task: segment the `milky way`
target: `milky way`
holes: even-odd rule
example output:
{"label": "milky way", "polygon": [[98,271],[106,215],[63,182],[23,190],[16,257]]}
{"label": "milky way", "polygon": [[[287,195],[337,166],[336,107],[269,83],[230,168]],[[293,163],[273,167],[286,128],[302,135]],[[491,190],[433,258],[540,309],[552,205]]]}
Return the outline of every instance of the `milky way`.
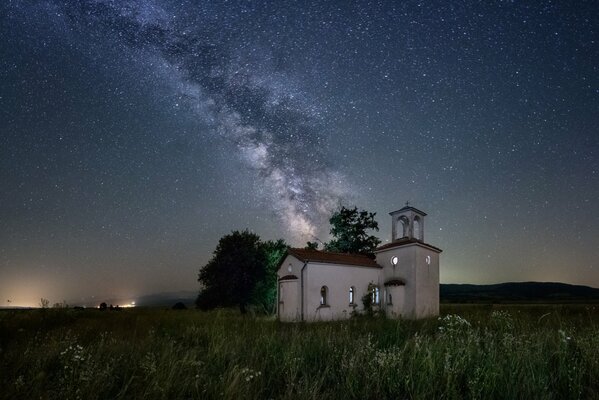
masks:
{"label": "milky way", "polygon": [[209,126],[211,133],[233,143],[242,159],[261,177],[257,188],[264,202],[276,212],[293,237],[311,241],[317,232],[316,223],[323,222],[347,191],[340,174],[326,165],[320,147],[326,133],[324,126],[320,123],[322,106],[317,105],[301,90],[301,83],[296,83],[274,65],[273,54],[267,49],[245,41],[243,37],[227,37],[227,30],[234,31],[235,20],[220,22],[209,14],[209,9],[202,13],[186,15],[186,9],[200,10],[189,3],[168,10],[156,2],[133,2],[95,1],[50,7],[50,12],[63,18],[67,29],[82,31],[85,37],[103,36],[103,40],[111,40],[125,52],[140,51],[144,53],[140,62],[151,60],[158,77],[169,76],[174,96],[180,100],[176,105],[193,113]]}
{"label": "milky way", "polygon": [[445,2],[305,2],[42,0],[38,1],[7,1],[0,3],[0,64],[1,194],[0,291],[11,297],[25,290],[30,298],[44,291],[76,295],[89,292],[133,293],[194,288],[197,269],[208,259],[219,238],[232,230],[250,228],[269,240],[281,237],[300,247],[308,240],[327,240],[329,213],[342,203],[377,212],[382,242],[389,240],[389,212],[409,202],[429,213],[425,240],[444,249],[441,276],[443,282],[492,282],[512,280],[555,280],[599,286],[599,272],[593,251],[599,236],[599,133],[598,12],[596,2]]}

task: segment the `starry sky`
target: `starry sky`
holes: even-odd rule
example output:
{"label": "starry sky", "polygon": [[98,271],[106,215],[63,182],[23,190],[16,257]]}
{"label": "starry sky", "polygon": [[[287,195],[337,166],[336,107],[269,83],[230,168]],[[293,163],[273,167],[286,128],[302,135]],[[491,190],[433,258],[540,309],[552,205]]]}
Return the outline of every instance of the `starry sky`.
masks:
{"label": "starry sky", "polygon": [[197,271],[209,258],[221,235],[247,227],[265,239],[283,238],[296,247],[311,239],[328,240],[328,216],[338,205],[357,206],[377,213],[383,244],[390,239],[390,212],[409,203],[426,212],[425,241],[442,248],[441,281],[447,283],[493,283],[507,281],[558,281],[599,287],[599,47],[599,4],[595,1],[339,1],[303,2],[122,0],[0,1],[0,305],[36,305],[42,296],[54,301],[113,296],[132,298],[147,293],[197,289]]}

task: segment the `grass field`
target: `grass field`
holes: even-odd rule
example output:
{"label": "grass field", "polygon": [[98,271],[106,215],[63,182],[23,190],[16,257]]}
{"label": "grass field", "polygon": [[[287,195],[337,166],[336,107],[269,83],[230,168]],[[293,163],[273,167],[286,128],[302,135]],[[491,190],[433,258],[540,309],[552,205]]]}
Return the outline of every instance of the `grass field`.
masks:
{"label": "grass field", "polygon": [[234,311],[225,310],[206,313],[193,310],[129,309],[118,312],[91,310],[40,310],[0,312],[0,399],[180,399],[197,398],[254,399],[460,399],[464,398],[501,399],[599,399],[599,305],[525,305],[519,306],[443,305],[440,319],[411,321],[359,318],[342,322],[306,324],[282,324],[271,318],[243,316]]}

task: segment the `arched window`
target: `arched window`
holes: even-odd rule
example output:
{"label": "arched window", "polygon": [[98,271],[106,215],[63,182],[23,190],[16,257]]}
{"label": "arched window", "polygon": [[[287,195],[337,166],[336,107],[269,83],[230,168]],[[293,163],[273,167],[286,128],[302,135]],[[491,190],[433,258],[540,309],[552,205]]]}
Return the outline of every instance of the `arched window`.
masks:
{"label": "arched window", "polygon": [[380,304],[380,290],[378,286],[374,286],[372,290],[372,300],[373,304]]}
{"label": "arched window", "polygon": [[354,304],[355,300],[355,289],[353,286],[349,288],[349,304],[352,305]]}
{"label": "arched window", "polygon": [[326,286],[322,286],[320,292],[321,297],[320,300],[320,305],[327,305],[328,303],[327,297],[328,293],[328,289]]}
{"label": "arched window", "polygon": [[388,299],[387,303],[388,305],[392,305],[392,296],[390,292],[388,295]]}

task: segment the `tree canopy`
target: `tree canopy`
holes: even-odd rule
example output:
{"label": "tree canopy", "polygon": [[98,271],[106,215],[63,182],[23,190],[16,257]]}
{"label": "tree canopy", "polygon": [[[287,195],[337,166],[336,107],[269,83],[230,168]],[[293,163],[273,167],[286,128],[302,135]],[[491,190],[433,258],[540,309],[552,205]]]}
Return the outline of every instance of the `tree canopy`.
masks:
{"label": "tree canopy", "polygon": [[239,306],[242,313],[246,312],[247,306],[251,304],[259,306],[269,313],[273,311],[276,298],[276,269],[281,258],[286,251],[287,247],[283,240],[262,242],[259,236],[246,230],[242,231],[235,231],[221,238],[210,261],[200,269],[198,280],[203,286],[196,300],[197,307],[203,309],[210,309],[220,307]]}
{"label": "tree canopy", "polygon": [[274,313],[277,299],[277,270],[283,258],[287,252],[288,246],[282,238],[276,241],[267,241],[262,244],[262,248],[266,255],[265,273],[262,279],[257,281],[252,294],[252,299],[251,303],[259,308],[268,314]]}
{"label": "tree canopy", "polygon": [[331,241],[325,244],[324,251],[348,253],[363,254],[372,257],[375,249],[381,243],[380,239],[367,233],[368,230],[379,231],[378,222],[374,219],[376,214],[364,210],[360,210],[356,207],[352,208],[347,208],[343,206],[331,216],[329,220],[331,227],[330,233],[334,237]]}
{"label": "tree canopy", "polygon": [[318,242],[312,242],[308,241],[306,244],[305,249],[312,250],[318,250]]}

